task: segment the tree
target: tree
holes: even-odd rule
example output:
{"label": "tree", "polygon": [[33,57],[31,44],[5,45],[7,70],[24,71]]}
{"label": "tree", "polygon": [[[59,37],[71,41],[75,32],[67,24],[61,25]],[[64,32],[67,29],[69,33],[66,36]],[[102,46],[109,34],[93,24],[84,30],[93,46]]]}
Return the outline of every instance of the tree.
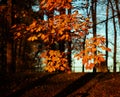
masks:
{"label": "tree", "polygon": [[[115,17],[113,19],[114,32],[114,55],[113,53],[114,57],[114,62],[113,60],[114,64],[113,62],[114,66],[113,71],[116,72],[116,59],[117,47],[117,32],[116,28]],[[114,13],[114,8],[112,3],[111,0],[109,0],[110,2],[112,13],[113,17],[114,15],[115,11]]]}
{"label": "tree", "polygon": [[0,68],[1,72],[5,72],[5,74],[7,70],[6,69],[7,65],[5,64],[7,64],[6,57],[6,45],[7,47],[6,43],[7,45],[6,37],[7,36],[5,36],[7,32],[6,27],[7,29],[6,24],[7,22],[5,21],[7,21],[4,14],[4,9],[0,14],[0,22],[2,22],[2,24],[0,24],[0,46],[1,44],[0,49]]}
{"label": "tree", "polygon": [[[68,42],[68,53],[67,57],[68,61],[68,66],[70,67],[70,71],[72,66],[72,64],[71,66],[72,62],[72,57],[71,59],[72,55],[71,57],[72,53],[72,49],[71,46],[72,42],[71,37],[71,31],[69,29],[69,33],[68,33],[70,37],[70,40]],[[70,16],[71,12],[71,9],[68,9],[68,13]]]}
{"label": "tree", "polygon": [[[104,67],[106,66],[104,66],[105,64],[104,65],[100,63],[106,62],[105,61],[105,57],[104,59],[105,55],[103,54],[102,53],[103,50],[108,51],[112,51],[108,48],[106,48],[105,44],[105,40],[106,40],[103,36],[97,35],[98,36],[88,39],[86,39],[85,44],[85,49],[83,50],[79,53],[74,56],[78,58],[78,59],[82,58],[82,63],[85,65],[86,69],[92,69],[96,66],[97,71],[99,72],[103,71],[101,72],[106,72],[106,69],[105,71],[106,67],[105,69],[101,67]],[[97,54],[95,54],[96,51]],[[105,70],[100,70],[103,69]]]}
{"label": "tree", "polygon": [[[91,9],[92,13],[92,17],[93,27],[93,36],[95,39],[96,35],[97,31],[96,33],[97,30],[96,29],[96,21],[97,23],[96,19],[97,21],[96,14],[96,6],[97,8],[96,4],[97,6],[97,1],[96,0],[92,0],[92,9],[91,7],[92,11]],[[96,68],[94,66],[93,71],[94,72],[96,72]],[[96,56],[96,54],[98,53],[94,52]]]}
{"label": "tree", "polygon": [[[63,5],[61,6],[60,2],[58,1],[54,3],[50,3],[53,1],[45,1],[43,0],[41,3],[42,8],[46,10],[47,10],[47,11],[46,15],[47,13],[49,16],[47,21],[41,21],[41,19],[39,23],[39,21],[33,21],[33,23],[26,28],[28,32],[34,33],[37,32],[36,34],[31,34],[32,36],[28,38],[29,41],[33,41],[39,39],[43,41],[45,45],[46,44],[47,44],[46,49],[48,53],[46,54],[51,58],[52,58],[50,54],[52,53],[49,53],[55,51],[55,53],[57,49],[53,49],[53,51],[49,50],[51,49],[51,45],[59,44],[59,46],[58,51],[59,49],[61,53],[65,53],[64,50],[65,52],[64,44],[68,42],[67,41],[70,43],[68,44],[71,45],[70,41],[71,41],[70,29],[71,31],[73,28],[75,33],[76,31],[82,35],[79,37],[83,37],[82,36],[83,35],[88,32],[87,27],[88,29],[89,21],[87,19],[83,19],[81,15],[79,15],[79,13],[77,11],[73,14],[65,14],[65,8],[71,8],[70,3],[72,1],[66,1],[66,3],[63,2],[65,1],[61,1]],[[53,15],[51,12],[53,12],[55,8],[52,7],[50,10],[49,7],[50,9],[50,6],[55,6],[60,13],[60,15],[54,16]],[[63,54],[64,56],[62,57],[66,58],[67,54]],[[49,63],[46,65],[50,66]],[[46,3],[46,5],[43,4]],[[51,42],[51,43],[49,42],[50,40]],[[49,9],[48,11],[47,9]],[[84,34],[82,34],[83,32]],[[68,65],[67,63],[66,65]],[[50,5],[51,4],[53,5]],[[59,7],[58,5],[59,4]],[[80,17],[77,17],[78,16]],[[61,59],[62,61],[62,58]]]}
{"label": "tree", "polygon": [[117,14],[119,25],[120,28],[120,12],[119,5],[119,1],[117,0],[115,0],[116,10],[117,10]]}
{"label": "tree", "polygon": [[[3,6],[5,6],[2,11],[1,13],[3,14],[1,18],[1,23],[4,23],[0,25],[1,28],[0,29],[4,30],[2,31],[1,32],[1,38],[2,36],[1,40],[2,38],[1,43],[1,47],[2,45],[1,52],[2,50],[1,55],[1,59],[2,63],[1,61],[2,67],[2,71],[5,72],[9,71],[14,72],[14,68],[15,66],[16,65],[12,64],[12,44],[13,40],[12,42],[13,35],[9,32],[12,22],[11,16],[12,14],[11,15],[12,6],[12,2],[13,1],[9,0],[8,1],[6,5]],[[2,9],[1,5],[0,8],[1,9]]]}
{"label": "tree", "polygon": [[[109,9],[109,2],[108,0],[106,7],[106,24],[105,22],[106,28],[105,26],[106,30],[105,34],[106,36],[106,46],[108,49],[108,21]],[[106,63],[105,63],[107,67],[108,63],[108,51],[106,51]]]}
{"label": "tree", "polygon": [[[78,54],[77,56],[78,58],[82,58],[83,62],[83,65],[84,63],[87,69],[88,67],[92,68],[96,65],[94,64],[100,64],[104,59],[102,54],[94,55],[97,51],[96,47],[99,47],[103,49],[104,50],[110,50],[104,47],[104,45],[105,39],[102,37],[97,37],[96,34],[96,28],[94,28],[94,37],[90,39],[86,40],[85,37],[88,33],[89,35],[89,31],[91,24],[89,17],[86,17],[86,18],[80,14],[79,13],[77,10],[75,11],[71,14],[69,13],[71,8],[71,0],[56,0],[56,2],[55,2],[52,0],[42,0],[41,2],[40,0],[40,5],[42,12],[46,12],[44,13],[48,16],[47,20],[43,20],[40,18],[38,19],[34,18],[32,22],[32,23],[26,25],[25,22],[23,24],[21,23],[18,24],[13,26],[11,32],[14,32],[15,37],[14,37],[16,40],[21,39],[26,39],[29,41],[39,41],[45,46],[43,47],[42,48],[43,52],[41,54],[40,58],[43,57],[44,57],[44,61],[46,65],[44,69],[50,72],[64,71],[65,72],[70,71],[70,66],[69,61],[71,64],[71,49],[72,51],[71,44],[75,44],[74,45],[74,47],[80,51],[81,49],[82,42],[84,39],[84,43],[85,49]],[[93,20],[94,23],[92,24],[96,25],[96,18],[95,8],[94,7],[92,11],[93,13],[93,17],[95,20]],[[91,64],[91,62],[89,65],[89,60],[93,59],[93,57],[95,62]],[[55,10],[59,12],[61,14],[55,15],[54,16],[54,12]],[[68,14],[65,13],[65,9],[68,9]],[[71,39],[72,39],[76,40],[72,43]],[[94,56],[90,57],[91,52]],[[90,44],[86,41],[91,41]],[[23,51],[21,52],[25,53],[23,48]],[[68,52],[66,54],[66,48]],[[82,54],[83,57],[81,57],[81,52]],[[92,47],[94,48],[90,48],[90,46]],[[95,0],[94,3],[96,2]]]}
{"label": "tree", "polygon": [[[12,25],[10,33],[11,33],[15,36],[12,43],[13,43],[12,50],[13,48],[12,55],[13,63],[11,64],[16,64],[16,71],[20,71],[24,69],[24,70],[28,68],[29,68],[28,63],[31,63],[29,62],[33,60],[30,60],[29,56],[28,56],[30,52],[31,51],[29,41],[28,43],[27,38],[29,37],[29,33],[28,35],[25,35],[26,26],[31,24],[34,19],[36,19],[41,18],[41,20],[43,16],[43,12],[42,11],[38,12],[33,12],[32,7],[32,5],[36,4],[36,0],[35,1],[29,0],[24,0],[20,1],[16,0],[12,0],[13,5],[12,8],[12,18],[13,22],[12,20]],[[20,32],[21,30],[21,34]]]}

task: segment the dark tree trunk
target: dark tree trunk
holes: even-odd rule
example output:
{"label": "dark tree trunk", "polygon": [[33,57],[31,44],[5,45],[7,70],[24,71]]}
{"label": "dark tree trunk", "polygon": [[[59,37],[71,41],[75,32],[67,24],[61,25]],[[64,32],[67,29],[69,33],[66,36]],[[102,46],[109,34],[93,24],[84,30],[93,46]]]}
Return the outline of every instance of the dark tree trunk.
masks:
{"label": "dark tree trunk", "polygon": [[3,20],[1,28],[0,27],[1,31],[0,34],[1,32],[0,43],[0,59],[1,57],[0,61],[1,65],[0,63],[1,67],[1,71],[5,73],[7,70],[6,71],[7,65],[7,57],[6,59],[7,51],[7,46],[6,35],[7,33],[6,28],[6,24],[3,23],[4,22],[7,20]]}
{"label": "dark tree trunk", "polygon": [[[83,48],[82,46],[83,50],[85,50],[85,46],[86,36],[84,37],[83,46],[82,44]],[[84,72],[84,63],[82,67],[82,72]],[[84,54],[83,55],[84,57]]]}
{"label": "dark tree trunk", "polygon": [[1,72],[6,73],[7,71],[7,41],[8,27],[8,23],[7,25],[8,22],[6,16],[6,9],[4,9],[0,14],[0,61],[1,65],[0,63],[1,67]]}
{"label": "dark tree trunk", "polygon": [[1,62],[2,66],[1,65],[1,70],[4,72],[13,72],[13,70],[12,70],[15,64],[12,64],[12,56],[13,58],[12,53],[13,36],[11,32],[10,34],[10,29],[12,21],[11,17],[12,13],[11,15],[12,9],[12,0],[8,0],[6,5],[4,6],[6,6],[4,10],[3,10],[1,22],[0,23],[2,23],[0,26],[1,28],[0,29],[3,29],[0,31],[1,35],[0,33],[0,40],[1,38],[0,43],[1,48],[0,51],[1,51],[0,55],[1,59],[0,58]]}
{"label": "dark tree trunk", "polygon": [[[93,28],[93,37],[96,37],[96,25],[97,21],[95,20],[97,20],[96,15],[96,9],[97,5],[96,7],[97,3],[96,4],[97,1],[96,0],[92,0],[92,7],[91,5],[92,11],[92,16]],[[93,72],[96,72],[96,67],[94,67],[93,70]],[[95,54],[96,56],[97,52],[95,52]]]}
{"label": "dark tree trunk", "polygon": [[[47,13],[47,15],[48,19],[53,18],[54,14],[54,10],[50,11],[52,12]],[[56,45],[54,43],[50,43],[52,44],[48,44],[50,45],[50,49],[52,50],[56,50]],[[49,37],[50,40],[48,41],[52,41],[52,35],[50,36]]]}
{"label": "dark tree trunk", "polygon": [[[63,40],[59,41],[59,50],[62,52],[66,51],[65,50],[65,42],[66,41]],[[61,9],[60,11],[60,15],[65,14],[65,12],[66,14],[65,9]]]}
{"label": "dark tree trunk", "polygon": [[[21,51],[22,55],[21,57],[22,61],[22,65],[21,63],[22,68],[20,69],[24,69],[21,71],[27,70],[25,69],[29,69],[28,68],[27,60],[28,62],[26,54],[27,52],[27,48],[28,44],[27,46],[27,40],[25,39],[23,39],[22,44],[23,44],[22,47],[22,53]],[[20,48],[21,48],[21,47],[20,46]]]}
{"label": "dark tree trunk", "polygon": [[[68,64],[71,71],[71,66],[72,68],[71,64],[72,64],[71,56],[72,52],[71,54],[71,48],[72,40],[70,39],[70,41],[68,41],[68,57],[67,55],[68,59]],[[68,12],[68,14],[71,14],[71,9],[69,9]],[[71,32],[69,30],[69,35],[70,37],[71,38]]]}
{"label": "dark tree trunk", "polygon": [[117,13],[119,25],[120,28],[120,13],[119,4],[119,0],[115,0],[115,2]]}
{"label": "dark tree trunk", "polygon": [[[16,60],[15,56],[16,57],[15,53],[14,53],[16,48],[13,46],[15,45],[14,42],[14,38],[13,33],[10,33],[9,30],[10,32],[10,28],[12,24],[12,2],[13,4],[12,0],[8,0],[8,8],[7,12],[8,26],[8,30],[9,28],[8,32],[8,39],[9,39],[7,43],[8,45],[7,49],[8,47],[9,50],[7,51],[10,51],[6,53],[12,52],[11,53],[9,56],[11,56],[11,63],[7,65],[9,65],[9,70],[8,71],[12,73],[15,73],[16,71],[16,62],[15,58]],[[9,58],[8,56],[7,60]],[[9,48],[10,46],[10,50]]]}
{"label": "dark tree trunk", "polygon": [[[114,66],[113,71],[116,72],[116,58],[117,46],[117,32],[116,28],[115,17],[113,19],[114,32],[114,52],[113,57],[114,55],[113,59],[114,58],[113,60],[114,64],[113,62]],[[111,0],[109,0],[111,5],[112,13],[113,17],[115,13],[114,11],[114,8],[112,3]]]}
{"label": "dark tree trunk", "polygon": [[[106,34],[105,32],[106,36],[106,46],[108,49],[108,20],[109,8],[109,0],[106,8],[106,24],[105,22],[106,26]],[[108,51],[106,51],[106,68],[108,65]]]}
{"label": "dark tree trunk", "polygon": [[12,61],[10,69],[11,72],[15,73],[16,71],[16,53],[17,45],[15,41],[13,39],[12,44]]}

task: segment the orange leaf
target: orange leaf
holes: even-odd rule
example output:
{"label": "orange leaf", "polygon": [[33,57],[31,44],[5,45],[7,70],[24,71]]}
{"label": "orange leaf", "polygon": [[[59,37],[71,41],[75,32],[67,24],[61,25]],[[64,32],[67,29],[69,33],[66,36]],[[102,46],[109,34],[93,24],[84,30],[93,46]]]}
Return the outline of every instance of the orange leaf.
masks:
{"label": "orange leaf", "polygon": [[66,36],[64,34],[61,38],[60,36],[60,40],[64,40]]}
{"label": "orange leaf", "polygon": [[106,60],[102,57],[100,57],[99,60],[101,62]]}
{"label": "orange leaf", "polygon": [[111,51],[111,49],[110,48],[106,48],[107,51]]}
{"label": "orange leaf", "polygon": [[89,66],[90,69],[94,69],[92,68],[96,65],[94,63],[90,63]]}
{"label": "orange leaf", "polygon": [[66,69],[64,67],[60,67],[60,70],[63,71]]}
{"label": "orange leaf", "polygon": [[68,0],[68,2],[72,2],[72,0]]}
{"label": "orange leaf", "polygon": [[56,30],[52,29],[51,33],[55,33],[55,31]]}
{"label": "orange leaf", "polygon": [[19,31],[17,34],[18,37],[22,35],[21,34]]}
{"label": "orange leaf", "polygon": [[47,0],[42,0],[41,4],[40,2],[41,5],[45,4],[45,1]]}
{"label": "orange leaf", "polygon": [[17,27],[16,23],[15,25],[14,25],[11,27],[12,29]]}

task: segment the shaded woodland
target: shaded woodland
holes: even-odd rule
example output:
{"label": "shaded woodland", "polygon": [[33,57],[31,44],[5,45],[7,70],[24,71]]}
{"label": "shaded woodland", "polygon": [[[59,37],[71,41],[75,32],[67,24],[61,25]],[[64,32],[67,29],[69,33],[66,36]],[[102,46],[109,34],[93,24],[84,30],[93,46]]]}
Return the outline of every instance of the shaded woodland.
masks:
{"label": "shaded woodland", "polygon": [[[83,73],[84,71],[84,66],[89,69],[93,69],[93,72],[109,72],[108,66],[109,62],[108,56],[109,58],[109,51],[112,51],[113,55],[113,72],[116,72],[117,69],[116,64],[118,64],[117,54],[119,54],[118,38],[120,34],[120,0],[85,0],[78,5],[77,5],[76,1],[83,1],[81,0],[57,0],[61,2],[55,2],[51,0],[48,1],[44,0],[39,1],[40,0],[8,0],[0,4],[0,72],[5,73],[12,73],[24,71],[35,71],[35,63],[39,68],[42,72],[41,61],[44,56],[46,60],[47,67],[45,69],[46,71],[53,72],[71,72],[72,62],[72,52],[75,51],[79,52],[82,51],[85,53],[80,53],[75,56],[83,58]],[[103,5],[106,7],[105,12],[106,16],[104,20],[98,20],[97,14],[99,13],[97,7]],[[101,37],[96,38],[100,32],[97,30],[97,26],[104,24],[105,30],[105,38],[100,36]],[[110,42],[110,38],[108,37],[109,31],[110,23],[112,23],[113,31],[113,35],[112,42]],[[86,49],[90,53],[97,57],[91,57],[88,59],[84,59],[90,55],[85,55]],[[105,51],[105,55],[101,55],[103,54],[95,49],[100,46]],[[89,34],[92,34],[92,40],[90,44],[86,42]],[[40,6],[40,10],[36,12],[31,8],[36,5]],[[78,13],[80,9],[86,11],[85,16]],[[86,65],[91,58],[95,62]],[[112,44],[113,48],[110,50],[109,44]],[[66,22],[67,23],[62,25],[62,22]],[[99,45],[99,42],[96,44],[97,41],[101,41]],[[47,18],[45,22],[45,15]],[[93,53],[90,51],[94,49]],[[55,14],[59,14],[56,17]],[[79,17],[75,16],[79,14]],[[56,32],[60,32],[57,35]],[[47,58],[52,58],[50,59],[47,60]],[[100,44],[104,44],[103,46]],[[92,48],[88,48],[92,46]],[[88,46],[87,48],[86,43]],[[56,24],[59,23],[59,25]],[[91,30],[91,32],[88,31]]]}

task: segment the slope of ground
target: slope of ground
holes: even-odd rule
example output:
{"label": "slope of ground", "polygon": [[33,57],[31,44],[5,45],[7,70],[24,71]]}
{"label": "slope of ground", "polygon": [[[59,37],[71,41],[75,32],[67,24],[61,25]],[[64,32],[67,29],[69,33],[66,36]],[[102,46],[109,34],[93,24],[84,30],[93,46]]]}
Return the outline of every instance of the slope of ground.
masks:
{"label": "slope of ground", "polygon": [[73,73],[69,74],[65,73],[30,73],[26,72],[28,73],[20,73],[12,74],[0,75],[0,97],[120,97],[120,73]]}

